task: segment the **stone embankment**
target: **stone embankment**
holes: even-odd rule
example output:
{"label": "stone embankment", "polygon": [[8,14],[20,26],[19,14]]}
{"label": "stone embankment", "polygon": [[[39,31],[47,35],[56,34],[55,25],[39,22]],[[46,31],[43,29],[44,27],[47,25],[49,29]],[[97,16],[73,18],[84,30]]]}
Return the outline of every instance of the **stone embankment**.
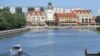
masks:
{"label": "stone embankment", "polygon": [[8,30],[0,31],[0,35],[4,35],[11,34],[15,33],[22,32],[29,30],[29,28],[20,28],[18,29],[14,29]]}
{"label": "stone embankment", "polygon": [[51,28],[49,29],[58,28],[93,28],[100,27],[100,26],[29,26],[30,29],[46,29],[44,28],[48,29]]}

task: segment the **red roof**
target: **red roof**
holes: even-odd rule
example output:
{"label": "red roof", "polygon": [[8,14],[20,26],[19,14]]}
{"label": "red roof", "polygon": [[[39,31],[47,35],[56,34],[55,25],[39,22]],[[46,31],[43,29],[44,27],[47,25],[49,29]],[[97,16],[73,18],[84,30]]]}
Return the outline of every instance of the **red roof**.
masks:
{"label": "red roof", "polygon": [[42,11],[30,11],[27,13],[31,15],[29,16],[32,16],[32,14],[36,15],[40,14],[38,15],[44,15],[44,12]]}
{"label": "red roof", "polygon": [[82,13],[80,14],[85,13],[91,13],[91,10],[74,10],[71,12]]}
{"label": "red roof", "polygon": [[78,18],[78,16],[74,13],[55,13],[55,16],[60,17],[67,17],[74,18]]}

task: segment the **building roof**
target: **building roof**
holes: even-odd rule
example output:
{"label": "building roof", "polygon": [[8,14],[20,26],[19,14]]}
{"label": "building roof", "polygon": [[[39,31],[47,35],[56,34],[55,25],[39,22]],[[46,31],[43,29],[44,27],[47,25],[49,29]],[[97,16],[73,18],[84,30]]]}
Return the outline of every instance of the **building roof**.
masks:
{"label": "building roof", "polygon": [[28,13],[31,17],[33,13],[35,16],[40,15],[42,16],[43,14],[44,16],[44,12],[42,11],[29,11]]}
{"label": "building roof", "polygon": [[78,18],[78,16],[74,13],[55,13],[55,16],[60,17],[67,17],[74,18]]}
{"label": "building roof", "polygon": [[87,13],[91,13],[91,10],[74,10],[71,12],[82,13],[80,14]]}

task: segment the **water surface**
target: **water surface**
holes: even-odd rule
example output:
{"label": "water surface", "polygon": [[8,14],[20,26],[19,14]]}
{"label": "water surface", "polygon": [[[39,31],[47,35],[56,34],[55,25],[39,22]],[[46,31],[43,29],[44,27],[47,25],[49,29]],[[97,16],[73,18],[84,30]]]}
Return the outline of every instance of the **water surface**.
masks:
{"label": "water surface", "polygon": [[0,36],[0,55],[2,56],[6,56],[8,55],[5,55],[9,53],[9,49],[14,45],[17,44],[21,44],[24,50],[25,55],[28,56],[84,56],[84,51],[87,47],[88,51],[88,52],[95,53],[99,52],[100,50],[100,34],[95,32],[91,30],[81,30],[65,29],[45,29],[47,30],[41,29],[36,29],[40,31],[36,32],[33,31],[35,30],[32,30],[27,32],[14,34],[4,36]]}

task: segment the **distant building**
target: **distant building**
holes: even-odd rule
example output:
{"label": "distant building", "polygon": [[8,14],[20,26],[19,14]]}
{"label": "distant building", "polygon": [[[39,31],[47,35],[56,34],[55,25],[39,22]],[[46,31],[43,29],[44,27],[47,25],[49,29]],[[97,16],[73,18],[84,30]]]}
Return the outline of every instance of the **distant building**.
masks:
{"label": "distant building", "polygon": [[36,9],[33,7],[28,7],[28,11],[32,11]]}
{"label": "distant building", "polygon": [[11,13],[15,13],[15,7],[10,7],[10,11]]}
{"label": "distant building", "polygon": [[25,16],[26,15],[28,11],[28,8],[26,7],[22,7],[22,14],[23,12]]}
{"label": "distant building", "polygon": [[22,13],[22,7],[16,7],[15,10],[16,13]]}
{"label": "distant building", "polygon": [[27,17],[27,21],[28,25],[29,25],[38,26],[36,25],[42,26],[46,24],[45,21],[46,21],[46,17],[44,12],[42,11],[29,11],[26,17]]}
{"label": "distant building", "polygon": [[78,17],[75,13],[55,13],[54,18],[55,16],[55,21],[57,25],[77,25],[77,21]]}
{"label": "distant building", "polygon": [[0,9],[3,9],[3,7],[0,7]]}
{"label": "distant building", "polygon": [[92,11],[90,10],[73,10],[72,12],[76,14],[78,17],[78,23],[81,24],[91,24],[92,22]]}
{"label": "distant building", "polygon": [[39,7],[35,7],[35,11],[40,11],[40,8]]}
{"label": "distant building", "polygon": [[7,7],[3,7],[3,10],[8,11],[10,11],[10,9],[7,5]]}
{"label": "distant building", "polygon": [[45,8],[44,7],[40,7],[40,11],[45,11]]}
{"label": "distant building", "polygon": [[56,8],[55,6],[54,11],[56,13],[64,13],[64,9],[62,8]]}
{"label": "distant building", "polygon": [[100,9],[98,9],[98,14],[100,17]]}
{"label": "distant building", "polygon": [[72,11],[69,9],[64,9],[64,13],[70,13]]}

